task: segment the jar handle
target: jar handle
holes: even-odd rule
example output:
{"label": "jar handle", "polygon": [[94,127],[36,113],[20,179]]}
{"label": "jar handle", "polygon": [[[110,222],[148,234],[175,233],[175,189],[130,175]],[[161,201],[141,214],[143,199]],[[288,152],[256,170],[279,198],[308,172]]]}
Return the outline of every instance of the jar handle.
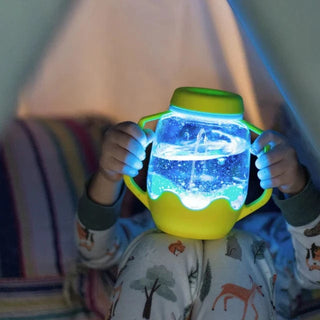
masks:
{"label": "jar handle", "polygon": [[[134,180],[133,178],[127,175],[124,175],[123,178],[125,183],[128,188],[145,206],[150,210],[148,199],[148,195],[147,192],[142,190]],[[147,122],[154,121],[159,119],[164,115],[165,115],[172,112],[170,110],[162,112],[143,117],[138,122],[139,127],[143,129],[144,129],[145,126]]]}
{"label": "jar handle", "polygon": [[[269,188],[270,189],[265,189],[264,191],[259,198],[253,201],[249,204],[243,206],[241,212],[240,217],[239,215],[238,221],[242,219],[248,215],[252,213],[267,203],[271,197],[273,189]],[[247,126],[248,129],[259,135],[263,133],[263,131],[250,123],[244,120],[241,120],[242,123]],[[267,146],[264,148],[264,152],[267,152],[270,148],[271,147]]]}

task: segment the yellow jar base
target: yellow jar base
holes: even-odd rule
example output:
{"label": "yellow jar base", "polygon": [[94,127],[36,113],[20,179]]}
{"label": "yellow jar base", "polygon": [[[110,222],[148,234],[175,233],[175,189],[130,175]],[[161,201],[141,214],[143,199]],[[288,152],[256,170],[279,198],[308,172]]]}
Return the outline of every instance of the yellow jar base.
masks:
{"label": "yellow jar base", "polygon": [[191,210],[185,207],[181,202],[178,196],[170,192],[164,192],[160,197],[154,200],[149,198],[150,211],[157,227],[164,232],[180,237],[198,239],[219,239],[224,237],[229,233],[240,216],[241,210],[234,210],[226,199],[218,199],[202,210]]}

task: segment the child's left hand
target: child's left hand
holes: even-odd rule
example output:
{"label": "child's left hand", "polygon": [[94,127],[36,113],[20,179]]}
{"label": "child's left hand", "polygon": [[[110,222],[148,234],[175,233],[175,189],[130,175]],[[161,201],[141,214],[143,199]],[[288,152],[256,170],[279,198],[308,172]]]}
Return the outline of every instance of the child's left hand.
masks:
{"label": "child's left hand", "polygon": [[[277,188],[282,192],[291,195],[297,194],[303,190],[307,182],[307,174],[305,169],[299,162],[295,149],[291,146],[286,138],[280,134],[274,131],[269,130],[262,133],[254,142],[251,147],[251,152],[258,157],[255,163],[258,170],[258,176],[260,180],[260,184],[263,189],[272,188]],[[270,145],[270,150],[266,152],[263,152],[265,146]]]}

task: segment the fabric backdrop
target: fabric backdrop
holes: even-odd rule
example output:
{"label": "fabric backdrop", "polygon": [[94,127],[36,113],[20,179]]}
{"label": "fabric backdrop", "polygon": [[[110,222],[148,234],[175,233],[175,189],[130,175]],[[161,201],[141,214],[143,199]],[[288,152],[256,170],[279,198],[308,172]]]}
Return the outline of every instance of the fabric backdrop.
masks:
{"label": "fabric backdrop", "polygon": [[128,120],[137,121],[140,117],[167,109],[170,98],[175,88],[181,86],[200,86],[235,91],[244,97],[247,118],[256,125],[262,127],[270,127],[274,120],[274,115],[283,100],[254,48],[238,27],[227,1],[217,0],[165,0],[161,1],[139,0],[98,0],[94,1],[79,1],[61,31],[52,44],[33,81],[26,89],[21,99],[21,114],[54,115],[92,112],[105,114],[117,120]]}

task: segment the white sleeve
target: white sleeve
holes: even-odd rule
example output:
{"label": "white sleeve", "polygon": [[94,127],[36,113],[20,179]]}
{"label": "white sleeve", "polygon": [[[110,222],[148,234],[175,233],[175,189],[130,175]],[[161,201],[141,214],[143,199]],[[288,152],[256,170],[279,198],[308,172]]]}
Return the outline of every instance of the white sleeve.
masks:
{"label": "white sleeve", "polygon": [[309,289],[320,289],[320,215],[316,219],[306,225],[295,227],[291,225],[288,225],[288,229],[292,236],[292,240],[295,252],[296,264],[296,276],[302,287]]}
{"label": "white sleeve", "polygon": [[149,212],[148,211],[138,214],[130,218],[121,218],[116,221],[116,223],[106,230],[92,230],[87,228],[77,219],[77,223],[76,241],[80,255],[81,262],[87,267],[97,269],[105,269],[115,265],[118,265],[121,258],[129,243],[137,236],[145,231],[154,227],[153,221]]}

